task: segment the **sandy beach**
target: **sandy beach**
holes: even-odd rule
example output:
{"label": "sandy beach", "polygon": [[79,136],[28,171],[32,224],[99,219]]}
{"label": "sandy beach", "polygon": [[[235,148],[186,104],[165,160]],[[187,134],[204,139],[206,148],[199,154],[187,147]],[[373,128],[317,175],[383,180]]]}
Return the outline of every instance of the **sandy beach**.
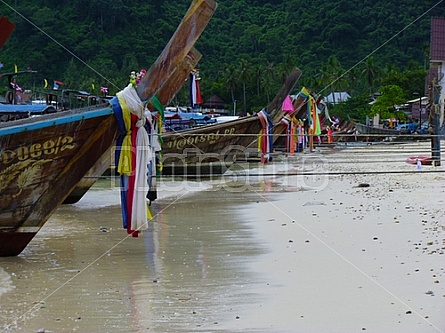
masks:
{"label": "sandy beach", "polygon": [[[445,176],[442,167],[424,167],[417,173],[400,173],[416,171],[416,166],[405,164],[405,159],[424,145],[356,147],[323,157],[313,171],[332,172],[329,176],[295,176],[297,185],[292,187],[295,191],[280,193],[270,197],[268,193],[258,193],[261,202],[243,209],[243,215],[268,250],[249,267],[264,279],[251,291],[258,298],[240,316],[239,322],[228,329],[271,332],[445,332],[445,293],[444,280]],[[290,179],[281,179],[286,183]]]}
{"label": "sandy beach", "polygon": [[104,182],[95,186],[79,204],[61,207],[22,255],[16,258],[0,258],[0,332],[220,332],[420,332],[445,332],[445,263],[444,259],[445,243],[445,167],[423,166],[421,171],[404,161],[410,156],[428,154],[429,142],[408,144],[364,145],[320,149],[291,157],[280,157],[268,165],[239,166],[223,178],[197,183],[190,181],[160,183],[159,198],[151,207],[155,217],[140,239],[127,238],[121,227],[118,191],[108,189]]}

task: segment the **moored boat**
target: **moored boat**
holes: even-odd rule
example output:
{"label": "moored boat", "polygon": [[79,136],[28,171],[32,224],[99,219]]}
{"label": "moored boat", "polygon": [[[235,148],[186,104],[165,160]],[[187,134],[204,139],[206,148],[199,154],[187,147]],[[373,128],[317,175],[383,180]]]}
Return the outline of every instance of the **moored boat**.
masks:
{"label": "moored boat", "polygon": [[[115,112],[110,105],[64,111],[53,114],[7,122],[0,124],[0,237],[0,256],[12,256],[20,254],[51,215],[61,204],[82,178],[113,145],[119,133]],[[216,3],[212,0],[194,0],[181,23],[165,48],[137,87],[135,93],[143,101],[149,101],[164,88],[167,81],[192,48],[207,24],[216,8]],[[167,96],[172,93],[163,91]]]}
{"label": "moored boat", "polygon": [[357,123],[355,124],[357,132],[357,133],[363,135],[367,135],[380,137],[393,136],[397,136],[401,134],[401,131],[396,129],[386,128],[367,125],[361,123]]}
{"label": "moored boat", "polygon": [[[164,174],[171,174],[193,176],[193,177],[224,172],[232,165],[235,160],[246,159],[252,154],[258,155],[257,141],[259,133],[263,126],[258,116],[248,116],[225,122],[202,126],[182,131],[164,133],[162,137],[162,163],[164,170]],[[285,114],[281,109],[284,99],[288,96],[301,75],[301,71],[296,67],[288,76],[280,91],[264,110],[269,116],[272,123],[277,124]],[[275,134],[285,129],[284,127],[278,126],[274,129]],[[298,105],[302,104],[300,98]]]}

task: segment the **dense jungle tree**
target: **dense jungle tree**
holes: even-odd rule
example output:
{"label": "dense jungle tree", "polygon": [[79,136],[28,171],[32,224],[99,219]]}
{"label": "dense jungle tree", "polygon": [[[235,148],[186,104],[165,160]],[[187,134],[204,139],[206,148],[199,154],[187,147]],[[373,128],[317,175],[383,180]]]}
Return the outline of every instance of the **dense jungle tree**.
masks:
{"label": "dense jungle tree", "polygon": [[[303,84],[312,90],[326,95],[333,90],[348,90],[353,96],[377,91],[381,85],[399,85],[408,99],[413,90],[420,91],[428,65],[430,16],[445,16],[445,8],[432,0],[421,1],[407,0],[403,2],[376,0],[337,0],[277,0],[271,1],[219,0],[216,13],[196,45],[203,57],[199,64],[202,79],[201,84],[204,100],[216,93],[223,96],[229,107],[235,100],[242,101],[240,110],[245,111],[267,104],[279,88],[283,78],[292,66],[297,65],[304,73],[297,88]],[[0,3],[0,13],[10,18],[16,25],[16,29],[0,53],[0,61],[4,66],[2,72],[12,71],[16,64],[20,70],[30,67],[38,72],[34,78],[23,78],[22,85],[42,84],[45,79],[66,81],[72,88],[108,86],[112,94],[126,85],[130,71],[149,67],[160,53],[182,18],[192,0],[178,0],[173,2],[154,0],[132,0],[107,3],[103,0],[76,0],[66,1],[44,0],[20,0],[10,4]],[[235,68],[237,82],[227,79],[226,68]],[[176,102],[187,103],[185,87],[178,95]],[[0,81],[0,94],[4,93],[5,83]],[[399,77],[397,73],[406,73]]]}

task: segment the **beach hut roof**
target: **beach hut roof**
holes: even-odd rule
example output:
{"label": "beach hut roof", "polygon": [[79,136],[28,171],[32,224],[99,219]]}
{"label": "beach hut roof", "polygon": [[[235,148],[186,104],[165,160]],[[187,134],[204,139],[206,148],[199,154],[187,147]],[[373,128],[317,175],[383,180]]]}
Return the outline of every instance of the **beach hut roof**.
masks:
{"label": "beach hut roof", "polygon": [[220,96],[214,95],[204,102],[203,107],[210,108],[214,107],[215,108],[223,108],[225,104],[225,102],[219,97]]}

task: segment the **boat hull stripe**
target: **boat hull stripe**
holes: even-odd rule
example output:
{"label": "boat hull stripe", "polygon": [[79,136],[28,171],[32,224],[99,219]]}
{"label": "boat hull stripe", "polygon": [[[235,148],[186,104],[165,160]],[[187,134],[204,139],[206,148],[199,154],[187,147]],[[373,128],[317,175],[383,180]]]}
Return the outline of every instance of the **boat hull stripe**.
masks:
{"label": "boat hull stripe", "polygon": [[29,124],[25,125],[21,125],[13,126],[5,128],[0,128],[0,136],[15,134],[23,132],[36,130],[53,126],[61,125],[87,119],[95,118],[113,114],[112,108],[104,108],[102,109],[94,110],[85,112],[77,113],[70,113],[65,116],[54,118],[48,118],[44,120]]}

